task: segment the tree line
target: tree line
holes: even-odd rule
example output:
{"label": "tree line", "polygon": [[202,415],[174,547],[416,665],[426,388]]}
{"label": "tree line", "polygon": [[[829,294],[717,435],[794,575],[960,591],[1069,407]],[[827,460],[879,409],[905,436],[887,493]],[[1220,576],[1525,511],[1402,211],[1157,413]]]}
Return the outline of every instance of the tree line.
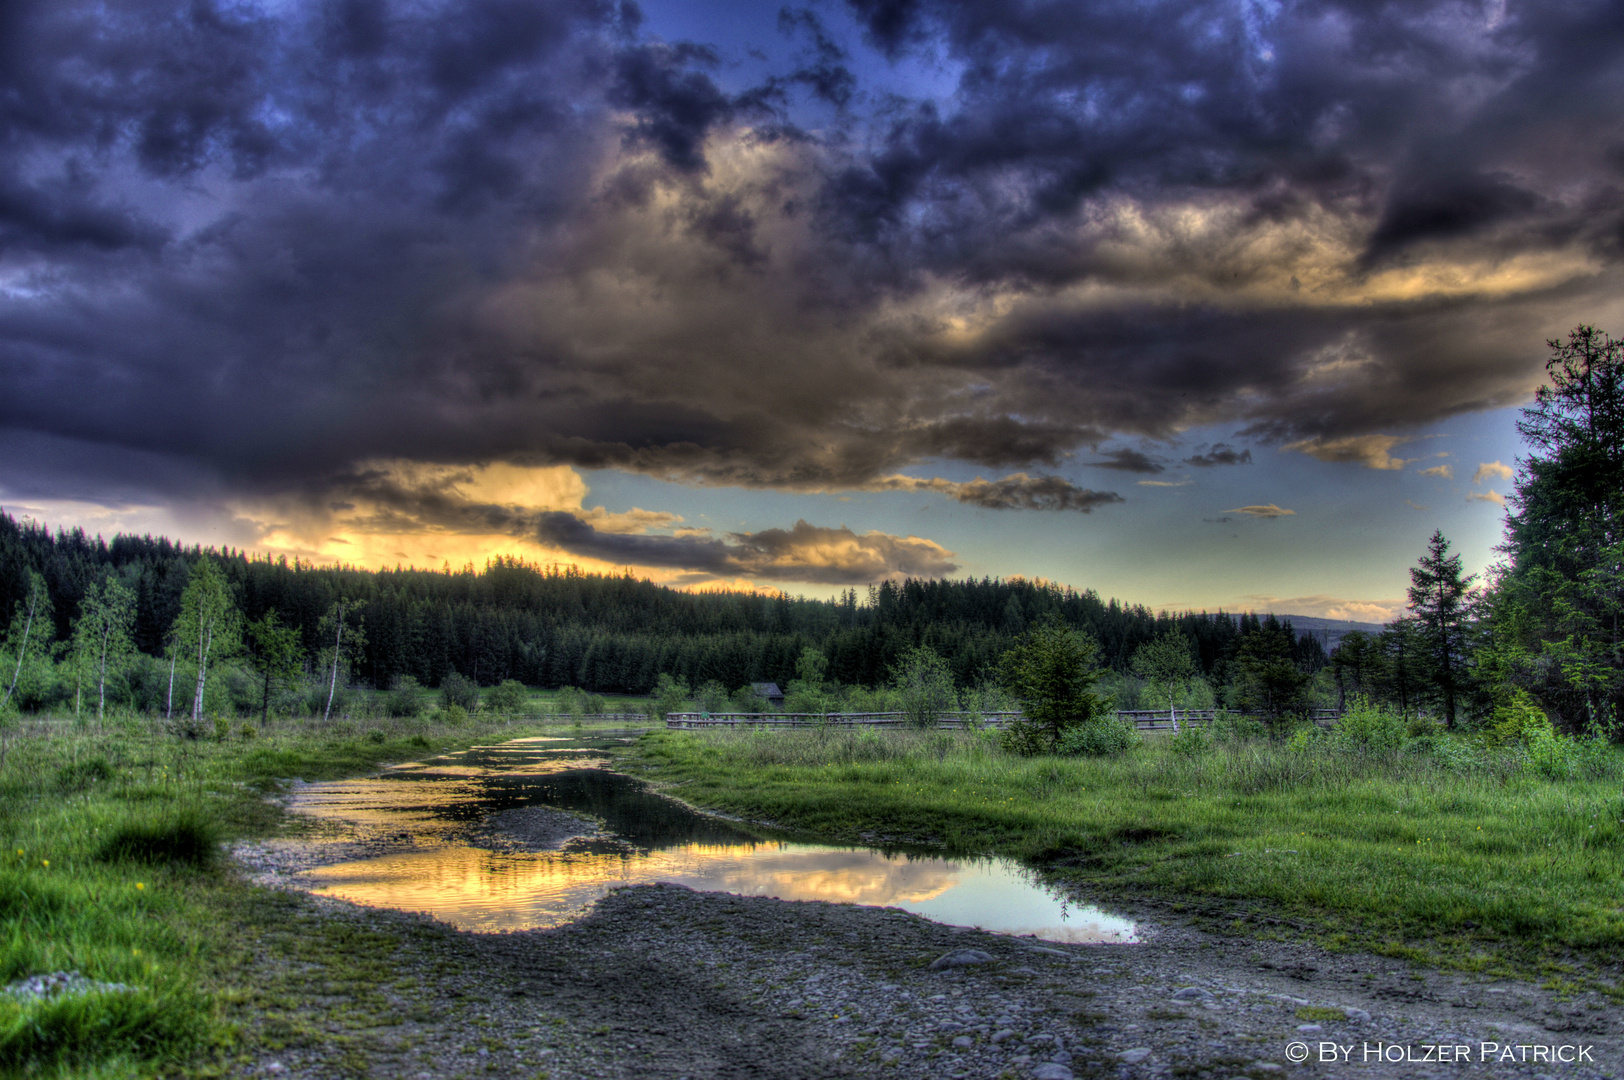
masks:
{"label": "tree line", "polygon": [[318,565],[121,534],[109,540],[0,515],[0,610],[14,614],[0,656],[9,671],[7,702],[29,709],[81,702],[90,685],[101,708],[111,687],[123,701],[173,714],[176,678],[193,680],[185,706],[201,711],[211,661],[235,656],[255,670],[266,710],[274,683],[303,676],[307,711],[327,713],[350,681],[388,690],[405,680],[433,688],[454,677],[480,687],[511,681],[547,688],[572,686],[599,693],[649,694],[663,673],[690,685],[794,681],[801,655],[809,648],[824,656],[831,683],[875,687],[886,685],[902,656],[921,646],[941,655],[958,686],[973,686],[993,678],[998,661],[1030,628],[1050,618],[1091,636],[1102,666],[1130,677],[1136,654],[1149,643],[1171,638],[1182,642],[1193,675],[1218,688],[1232,685],[1243,670],[1257,673],[1259,653],[1299,683],[1327,663],[1318,641],[1268,617],[1199,612],[1159,613],[1071,588],[1022,579],[888,581],[827,600],[738,591],[682,592],[624,574],[590,574],[568,565],[539,565],[512,558],[493,558],[481,569],[364,569]]}

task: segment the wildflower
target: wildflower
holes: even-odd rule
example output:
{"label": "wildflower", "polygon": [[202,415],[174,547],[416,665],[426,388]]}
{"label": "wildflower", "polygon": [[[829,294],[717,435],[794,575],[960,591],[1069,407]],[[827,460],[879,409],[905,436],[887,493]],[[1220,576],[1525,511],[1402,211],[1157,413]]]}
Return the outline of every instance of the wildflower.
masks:
{"label": "wildflower", "polygon": [[49,865],[49,860],[42,860],[42,867],[48,868],[50,864]]}
{"label": "wildflower", "polygon": [[135,883],[135,888],[138,890],[144,890],[144,883],[140,882]]}

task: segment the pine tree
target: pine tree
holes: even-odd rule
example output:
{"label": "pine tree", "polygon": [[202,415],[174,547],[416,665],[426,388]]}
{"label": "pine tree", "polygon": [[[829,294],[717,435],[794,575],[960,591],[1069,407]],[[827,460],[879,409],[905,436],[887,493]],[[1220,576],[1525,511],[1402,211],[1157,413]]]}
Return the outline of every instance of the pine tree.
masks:
{"label": "pine tree", "polygon": [[1435,531],[1428,544],[1427,553],[1411,571],[1412,584],[1408,592],[1409,608],[1414,614],[1430,654],[1431,664],[1430,680],[1443,705],[1447,726],[1452,729],[1456,725],[1457,700],[1464,683],[1468,625],[1470,613],[1469,595],[1473,577],[1463,577],[1460,555],[1449,556],[1449,543],[1440,531]]}

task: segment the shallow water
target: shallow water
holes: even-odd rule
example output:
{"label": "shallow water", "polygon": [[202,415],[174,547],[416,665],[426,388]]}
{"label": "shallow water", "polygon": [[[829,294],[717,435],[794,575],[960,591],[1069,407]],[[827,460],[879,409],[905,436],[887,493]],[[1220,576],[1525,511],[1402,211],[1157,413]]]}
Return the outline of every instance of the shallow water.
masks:
{"label": "shallow water", "polygon": [[[527,739],[395,767],[375,778],[303,786],[295,795],[293,809],[342,823],[380,851],[377,855],[307,871],[303,876],[313,891],[373,906],[422,911],[466,930],[493,931],[555,926],[578,917],[611,888],[669,881],[705,891],[898,907],[940,922],[1056,941],[1135,942],[1135,924],[1097,909],[1068,902],[1020,865],[1004,859],[961,859],[763,838],[653,792],[643,782],[610,770],[607,751],[634,738],[634,733],[606,733],[585,738]],[[492,814],[536,805],[574,812],[603,822],[601,832],[568,840],[560,849],[532,851],[480,837],[479,824]]]}

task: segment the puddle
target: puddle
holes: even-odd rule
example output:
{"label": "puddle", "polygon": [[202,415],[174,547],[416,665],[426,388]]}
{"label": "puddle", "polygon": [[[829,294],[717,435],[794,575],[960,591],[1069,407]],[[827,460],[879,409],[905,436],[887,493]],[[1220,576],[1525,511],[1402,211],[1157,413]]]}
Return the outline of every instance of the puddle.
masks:
{"label": "puddle", "polygon": [[[585,738],[527,739],[395,767],[376,778],[303,786],[294,796],[293,809],[342,825],[344,851],[364,851],[365,856],[305,871],[299,876],[311,891],[373,906],[425,912],[460,928],[483,932],[549,927],[572,921],[614,887],[667,881],[706,891],[895,907],[944,923],[1064,942],[1136,942],[1134,923],[1097,909],[1072,903],[1038,882],[1032,871],[1005,859],[957,859],[761,838],[650,791],[642,782],[611,770],[607,751],[636,737],[630,731]],[[603,829],[567,840],[557,850],[531,850],[480,828],[487,818],[538,806],[601,820]],[[546,825],[570,820],[554,813]]]}

